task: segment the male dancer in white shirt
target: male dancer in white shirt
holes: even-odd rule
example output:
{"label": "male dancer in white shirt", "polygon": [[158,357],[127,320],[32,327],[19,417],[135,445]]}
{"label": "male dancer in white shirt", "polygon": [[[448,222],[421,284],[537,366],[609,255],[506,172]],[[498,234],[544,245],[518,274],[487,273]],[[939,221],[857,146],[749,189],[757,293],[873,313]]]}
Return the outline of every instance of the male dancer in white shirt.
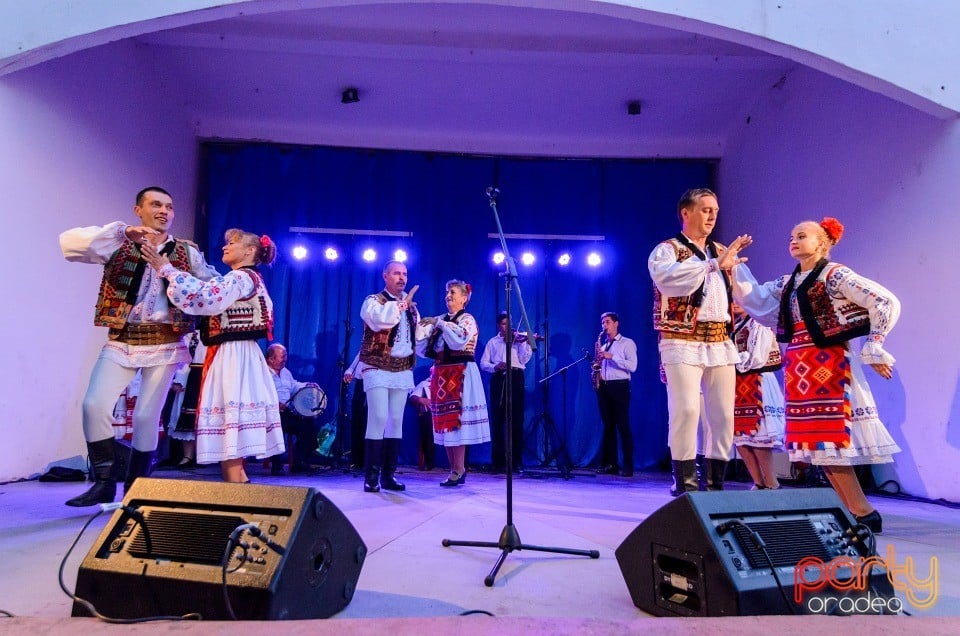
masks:
{"label": "male dancer in white shirt", "polygon": [[[152,186],[139,191],[135,200],[134,212],[142,224],[136,226],[117,221],[104,226],[79,227],[63,232],[59,237],[62,252],[67,261],[102,265],[104,269],[94,320],[94,325],[109,327],[109,339],[102,349],[93,369],[82,407],[83,428],[95,482],[88,491],[67,501],[67,505],[78,507],[113,502],[118,478],[123,478],[127,489],[137,477],[149,475],[158,441],[157,425],[174,374],[180,365],[189,364],[191,357],[182,337],[195,329],[195,319],[170,306],[166,294],[166,283],[141,256],[141,247],[150,244],[166,255],[175,266],[205,281],[217,275],[193,243],[175,239],[167,233],[175,217],[172,195],[160,187]],[[116,474],[113,434],[113,409],[118,397],[139,369],[143,377],[133,417],[133,449],[126,476]]]}
{"label": "male dancer in white shirt", "polygon": [[412,369],[415,363],[414,341],[419,314],[412,301],[418,286],[414,286],[408,293],[404,293],[407,282],[407,267],[399,261],[388,261],[383,270],[384,290],[365,299],[360,312],[364,327],[356,373],[363,381],[368,407],[364,459],[365,471],[364,492],[378,492],[382,486],[386,490],[403,491],[406,487],[395,478],[401,440],[403,414],[408,394],[414,386]]}

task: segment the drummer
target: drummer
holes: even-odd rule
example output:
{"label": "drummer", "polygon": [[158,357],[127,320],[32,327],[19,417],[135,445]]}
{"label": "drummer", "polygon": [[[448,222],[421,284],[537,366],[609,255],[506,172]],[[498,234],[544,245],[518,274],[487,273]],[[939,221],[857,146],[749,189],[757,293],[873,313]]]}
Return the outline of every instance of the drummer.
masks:
{"label": "drummer", "polygon": [[[292,472],[305,472],[309,468],[317,440],[315,425],[316,418],[301,417],[288,407],[289,399],[298,391],[306,386],[318,387],[316,383],[304,383],[295,380],[286,365],[288,355],[285,347],[277,342],[268,346],[266,353],[266,362],[271,372],[278,394],[282,427],[285,434],[294,436],[294,443],[287,446],[293,453]],[[283,465],[286,458],[285,453],[271,457],[271,474],[275,476],[283,474]]]}

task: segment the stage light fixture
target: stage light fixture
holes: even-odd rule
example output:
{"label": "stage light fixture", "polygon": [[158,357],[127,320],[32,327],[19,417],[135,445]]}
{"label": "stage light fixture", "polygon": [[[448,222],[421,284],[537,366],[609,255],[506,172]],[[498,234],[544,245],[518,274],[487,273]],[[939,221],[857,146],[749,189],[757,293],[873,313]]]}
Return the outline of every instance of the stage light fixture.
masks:
{"label": "stage light fixture", "polygon": [[504,252],[499,252],[494,253],[492,257],[492,261],[495,265],[499,265],[503,263],[505,259]]}
{"label": "stage light fixture", "polygon": [[590,252],[587,257],[587,264],[592,267],[597,267],[602,263],[602,259],[599,253],[595,252]]}
{"label": "stage light fixture", "polygon": [[372,262],[376,260],[377,254],[375,250],[371,248],[368,248],[363,251],[362,256],[363,260],[367,262]]}
{"label": "stage light fixture", "polygon": [[292,253],[293,257],[297,260],[302,260],[306,258],[308,253],[307,249],[301,245],[297,245],[293,248]]}
{"label": "stage light fixture", "polygon": [[344,104],[349,104],[358,102],[359,98],[358,89],[354,87],[349,87],[343,90],[342,95],[341,102]]}
{"label": "stage light fixture", "polygon": [[405,263],[408,257],[406,251],[402,249],[396,249],[393,255],[393,260],[397,261],[401,263]]}
{"label": "stage light fixture", "polygon": [[560,254],[557,260],[558,266],[565,267],[569,265],[571,261],[571,255],[565,251],[564,253]]}
{"label": "stage light fixture", "polygon": [[521,257],[521,261],[523,265],[527,266],[531,266],[536,260],[535,255],[531,252],[527,251],[522,253]]}
{"label": "stage light fixture", "polygon": [[638,100],[633,100],[628,102],[627,107],[627,111],[629,115],[641,115],[641,102]]}
{"label": "stage light fixture", "polygon": [[337,250],[333,247],[328,247],[324,252],[324,257],[329,261],[335,261],[339,258],[339,254]]}

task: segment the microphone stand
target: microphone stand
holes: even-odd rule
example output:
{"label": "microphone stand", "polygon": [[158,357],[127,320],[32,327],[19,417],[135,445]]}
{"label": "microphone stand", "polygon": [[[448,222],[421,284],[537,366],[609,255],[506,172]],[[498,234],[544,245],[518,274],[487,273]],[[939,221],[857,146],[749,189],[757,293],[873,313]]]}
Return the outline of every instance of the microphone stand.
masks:
{"label": "microphone stand", "polygon": [[[347,273],[346,317],[343,321],[344,325],[344,339],[340,357],[337,364],[338,372],[338,402],[336,422],[336,437],[333,444],[334,466],[344,472],[349,472],[349,463],[344,465],[343,454],[343,436],[345,428],[345,423],[349,421],[352,429],[352,417],[347,414],[347,393],[348,385],[343,380],[343,375],[349,362],[350,345],[353,329],[351,321],[352,307],[352,266]],[[351,458],[355,449],[351,448]]]}
{"label": "microphone stand", "polygon": [[[522,543],[517,529],[513,522],[513,464],[512,379],[512,350],[514,339],[510,313],[511,305],[511,293],[516,283],[517,300],[520,306],[521,319],[527,327],[527,334],[533,334],[525,309],[516,271],[515,262],[509,254],[497,207],[497,198],[499,191],[495,186],[489,186],[486,191],[493,214],[505,259],[505,305],[507,320],[505,335],[506,358],[505,363],[504,413],[506,440],[505,448],[506,460],[506,523],[497,542],[489,542],[454,540],[444,538],[441,543],[444,547],[459,546],[497,548],[501,552],[495,564],[483,582],[488,588],[493,586],[497,575],[507,556],[514,551],[527,550],[589,557],[595,559],[599,559],[599,551],[552,547],[536,546]],[[535,338],[531,338],[530,343],[532,349],[536,348]]]}
{"label": "microphone stand", "polygon": [[[568,480],[574,476],[572,469],[572,462],[566,447],[565,440],[559,433],[550,418],[549,413],[545,412],[542,422],[545,436],[545,456],[540,468],[546,468],[552,461],[556,460],[558,470],[563,479]],[[589,352],[585,352],[582,357],[544,377],[539,382],[543,387],[545,395],[547,392],[548,382],[558,376],[562,376],[561,389],[562,413],[562,424],[565,436],[568,430],[566,384],[566,374],[569,369],[590,358]],[[556,447],[552,452],[548,452],[551,438],[556,440]],[[541,476],[534,472],[531,476]]]}

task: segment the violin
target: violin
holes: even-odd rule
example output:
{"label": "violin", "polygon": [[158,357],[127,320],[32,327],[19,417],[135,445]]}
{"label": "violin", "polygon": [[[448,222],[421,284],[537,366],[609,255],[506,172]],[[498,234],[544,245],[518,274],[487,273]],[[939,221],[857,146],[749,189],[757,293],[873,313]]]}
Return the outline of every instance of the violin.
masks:
{"label": "violin", "polygon": [[531,338],[535,341],[539,342],[544,340],[545,338],[538,333],[534,333],[532,336],[527,333],[529,332],[521,332],[514,329],[513,336],[513,342],[517,344],[521,344],[526,342]]}

